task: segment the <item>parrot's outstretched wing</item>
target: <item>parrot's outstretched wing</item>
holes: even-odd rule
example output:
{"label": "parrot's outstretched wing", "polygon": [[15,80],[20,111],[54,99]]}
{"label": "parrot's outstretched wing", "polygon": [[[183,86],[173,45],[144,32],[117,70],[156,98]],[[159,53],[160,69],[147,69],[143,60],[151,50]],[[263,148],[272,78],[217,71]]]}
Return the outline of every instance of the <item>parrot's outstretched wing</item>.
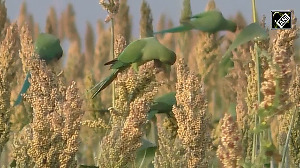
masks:
{"label": "parrot's outstretched wing", "polygon": [[22,94],[26,93],[26,92],[30,86],[29,79],[31,76],[29,72],[28,72],[26,76],[25,80],[20,92],[19,93],[17,99],[15,101],[13,106],[16,106],[20,104],[22,100]]}
{"label": "parrot's outstretched wing", "polygon": [[[213,21],[217,19],[213,18],[221,13],[217,11],[207,11],[209,12],[205,12],[180,20],[181,26],[176,27],[169,29],[164,30],[157,32],[153,33],[155,34],[168,33],[172,33],[188,31],[193,29],[197,29],[202,31],[209,32],[211,28],[209,27],[213,27],[216,23],[217,22]],[[215,23],[211,24],[213,23],[211,22],[215,22]],[[212,18],[213,20],[211,20]]]}
{"label": "parrot's outstretched wing", "polygon": [[166,33],[171,32],[169,33],[177,32],[188,31],[192,29],[196,29],[204,32],[211,33],[215,33],[222,30],[228,30],[234,32],[236,29],[236,25],[234,22],[225,19],[220,11],[216,10],[211,10],[213,11],[209,11],[194,15],[190,17],[184,18],[180,20],[181,26],[169,29],[154,33],[155,34],[162,33]]}
{"label": "parrot's outstretched wing", "polygon": [[184,25],[188,25],[193,26],[191,22],[191,21],[202,18],[207,16],[207,12],[203,12],[203,13],[198,14],[190,16],[191,17],[182,18],[180,21],[181,24]]}
{"label": "parrot's outstretched wing", "polygon": [[197,14],[191,16],[190,18],[197,18],[206,17],[213,14],[213,15],[217,15],[215,14],[220,15],[221,14],[222,16],[222,13],[218,10],[214,9],[216,10],[211,10]]}
{"label": "parrot's outstretched wing", "polygon": [[228,20],[224,18],[221,12],[217,11],[209,11],[202,14],[194,16],[195,19],[193,19],[191,20],[191,24],[195,29],[210,33],[215,33],[219,31],[225,30],[233,32],[235,32],[237,26],[235,22]]}
{"label": "parrot's outstretched wing", "polygon": [[188,31],[193,29],[194,28],[190,25],[187,24],[183,25],[176,27],[160,31],[152,33],[155,34],[159,34],[170,33],[174,33]]}
{"label": "parrot's outstretched wing", "polygon": [[214,33],[220,30],[222,30],[222,26],[225,24],[225,20],[223,17],[222,13],[217,11],[209,11],[191,17],[193,18],[190,22],[190,23],[195,29],[203,31],[203,32]]}
{"label": "parrot's outstretched wing", "polygon": [[[188,18],[190,19],[195,18],[199,18],[207,16],[207,12],[202,12],[204,13],[198,13],[200,14],[193,15],[190,17]],[[210,12],[212,11],[207,11]]]}

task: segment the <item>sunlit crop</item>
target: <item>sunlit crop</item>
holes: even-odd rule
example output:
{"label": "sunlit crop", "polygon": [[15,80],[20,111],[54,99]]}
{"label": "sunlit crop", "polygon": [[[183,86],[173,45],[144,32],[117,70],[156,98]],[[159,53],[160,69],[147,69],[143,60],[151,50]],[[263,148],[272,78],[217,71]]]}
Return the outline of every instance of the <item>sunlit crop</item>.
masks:
{"label": "sunlit crop", "polygon": [[[297,18],[292,14],[290,29],[271,30],[265,23],[265,17],[256,14],[255,0],[252,0],[253,19],[251,23],[247,23],[240,12],[220,25],[221,28],[208,31],[196,27],[185,27],[185,31],[172,33],[154,34],[162,30],[173,28],[173,22],[162,14],[157,25],[152,25],[153,20],[151,10],[146,0],[141,4],[140,38],[156,37],[161,44],[176,54],[176,62],[167,66],[164,62],[158,59],[148,60],[139,64],[138,71],[130,65],[122,68],[113,82],[92,99],[97,84],[113,72],[105,63],[118,57],[134,39],[131,34],[132,22],[126,0],[102,0],[94,3],[107,12],[106,20],[98,20],[96,30],[87,22],[85,36],[80,36],[75,25],[76,14],[71,3],[59,16],[53,7],[49,8],[45,29],[40,29],[30,14],[26,12],[26,2],[22,5],[17,22],[7,19],[7,10],[4,1],[0,1],[0,167],[8,167],[29,168],[33,167],[50,168],[63,167],[68,168],[83,167],[90,168],[101,167],[114,168],[118,167],[141,168],[155,167],[160,168],[190,168],[223,167],[228,168],[247,167],[300,167],[300,81],[299,52],[295,42],[298,36]],[[34,43],[40,32],[52,34],[62,42],[67,41],[70,45],[64,49],[63,59],[49,64],[42,60],[36,52]],[[183,26],[191,26],[189,20],[192,15],[190,0],[184,0],[180,20]],[[27,73],[31,73],[29,90],[22,95],[23,99],[20,105],[13,106]],[[217,7],[214,1],[210,0],[203,12],[215,11]],[[144,48],[136,55],[143,54]]]}

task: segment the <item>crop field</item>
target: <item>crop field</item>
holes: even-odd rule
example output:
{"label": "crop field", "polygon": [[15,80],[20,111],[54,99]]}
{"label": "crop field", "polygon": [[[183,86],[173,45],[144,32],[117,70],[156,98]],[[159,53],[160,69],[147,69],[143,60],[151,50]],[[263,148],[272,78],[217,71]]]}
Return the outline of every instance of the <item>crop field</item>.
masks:
{"label": "crop field", "polygon": [[[183,0],[179,27],[175,27],[171,19],[162,14],[157,25],[153,25],[152,10],[146,0],[140,5],[139,38],[134,38],[132,34],[133,25],[127,0],[101,0],[94,4],[107,13],[105,20],[99,20],[94,28],[91,23],[87,23],[84,35],[80,34],[76,25],[76,13],[71,3],[59,15],[54,7],[50,7],[45,26],[42,29],[27,10],[26,1],[21,5],[18,18],[10,21],[4,0],[0,1],[0,167],[7,168],[191,168],[300,168],[300,50],[297,44],[299,29],[295,13],[300,11],[291,10],[281,14],[274,26],[281,29],[273,29],[266,22],[266,17],[257,13],[255,0],[251,0],[252,20],[249,24],[240,12],[231,17],[224,17],[213,0],[208,0],[206,8],[196,13],[191,12],[191,0]],[[62,46],[66,41],[69,46]]]}

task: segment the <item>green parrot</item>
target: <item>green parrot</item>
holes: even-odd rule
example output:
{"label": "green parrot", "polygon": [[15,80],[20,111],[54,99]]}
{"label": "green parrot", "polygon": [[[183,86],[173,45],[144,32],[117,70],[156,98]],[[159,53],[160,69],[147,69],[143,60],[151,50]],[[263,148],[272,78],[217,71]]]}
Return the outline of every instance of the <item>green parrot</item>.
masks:
{"label": "green parrot", "polygon": [[176,59],[176,54],[172,51],[163,45],[154,37],[149,37],[147,38],[143,38],[135,41],[129,44],[117,58],[104,64],[105,65],[111,65],[110,69],[113,69],[113,71],[110,76],[109,76],[102,81],[95,85],[92,90],[97,88],[97,91],[92,95],[92,99],[101,91],[111,84],[113,80],[117,77],[117,74],[132,66],[137,73],[139,66],[147,62],[154,60],[155,64],[158,65],[167,67],[167,69],[171,69],[169,67],[175,63]]}
{"label": "green parrot", "polygon": [[209,11],[198,14],[190,17],[186,20],[184,20],[180,21],[182,25],[169,29],[164,30],[157,32],[153,33],[155,34],[172,33],[188,31],[194,29],[209,33],[215,33],[219,31],[226,30],[233,32],[235,32],[237,27],[236,23],[231,21],[224,18],[221,12],[216,10],[211,10],[213,11]]}
{"label": "green parrot", "polygon": [[160,113],[164,113],[168,115],[169,117],[172,113],[172,109],[174,104],[176,104],[176,96],[175,98],[176,92],[171,92],[166,94],[165,94],[155,99],[154,98],[154,103],[151,105],[150,110],[148,113],[148,115],[147,119],[150,120],[154,117],[155,114]]}
{"label": "green parrot", "polygon": [[[37,38],[34,44],[35,53],[39,55],[40,59],[44,60],[47,64],[51,63],[51,62],[59,60],[62,56],[63,55],[63,51],[61,46],[60,44],[60,40],[54,36],[50,34],[45,33],[41,33]],[[28,72],[26,75],[26,77],[23,85],[19,94],[15,102],[14,101],[14,106],[16,106],[20,104],[22,99],[22,94],[26,93],[30,85],[29,80],[29,79],[31,76],[32,75]]]}
{"label": "green parrot", "polygon": [[[150,109],[148,112],[148,114],[147,119],[150,120],[156,115],[154,114],[160,113],[164,113],[171,117],[172,113],[173,104],[174,106],[176,103],[176,96],[175,98],[176,92],[170,92],[154,99],[153,103],[150,107]],[[99,110],[93,110],[91,111],[96,111],[102,114],[110,111],[107,109],[101,109]]]}

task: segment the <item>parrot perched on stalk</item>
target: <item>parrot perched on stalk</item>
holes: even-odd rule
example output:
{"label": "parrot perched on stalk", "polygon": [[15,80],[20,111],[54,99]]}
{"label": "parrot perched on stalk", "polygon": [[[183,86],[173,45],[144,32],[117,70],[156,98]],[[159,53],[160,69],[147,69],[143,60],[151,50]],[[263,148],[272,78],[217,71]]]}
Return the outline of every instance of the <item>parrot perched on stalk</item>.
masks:
{"label": "parrot perched on stalk", "polygon": [[[51,62],[59,60],[62,56],[63,55],[63,51],[61,46],[60,44],[60,40],[53,35],[45,33],[40,33],[42,34],[39,34],[34,44],[34,47],[35,53],[39,55],[40,59],[44,60],[47,64],[50,64]],[[29,71],[26,75],[26,77],[24,83],[18,96],[15,102],[14,101],[14,106],[16,106],[20,104],[22,99],[22,94],[26,93],[26,92],[30,86],[29,79],[31,76],[30,72]]]}
{"label": "parrot perched on stalk", "polygon": [[98,93],[104,89],[113,82],[113,81],[117,76],[117,74],[125,70],[131,66],[137,72],[139,66],[147,62],[154,60],[155,65],[164,66],[169,70],[171,65],[175,64],[176,58],[176,54],[172,51],[163,45],[154,37],[150,37],[146,38],[143,38],[135,41],[129,44],[117,58],[104,64],[105,65],[111,65],[110,69],[113,69],[113,71],[110,76],[109,76],[102,81],[95,85],[92,89],[97,89],[95,93],[92,96],[93,99]]}
{"label": "parrot perched on stalk", "polygon": [[225,19],[220,11],[214,10],[212,10],[195,15],[188,18],[180,21],[181,25],[180,26],[169,29],[164,30],[157,32],[153,33],[156,34],[172,33],[188,31],[194,29],[209,33],[215,33],[219,31],[226,30],[233,32],[235,32],[237,26],[235,22]]}

